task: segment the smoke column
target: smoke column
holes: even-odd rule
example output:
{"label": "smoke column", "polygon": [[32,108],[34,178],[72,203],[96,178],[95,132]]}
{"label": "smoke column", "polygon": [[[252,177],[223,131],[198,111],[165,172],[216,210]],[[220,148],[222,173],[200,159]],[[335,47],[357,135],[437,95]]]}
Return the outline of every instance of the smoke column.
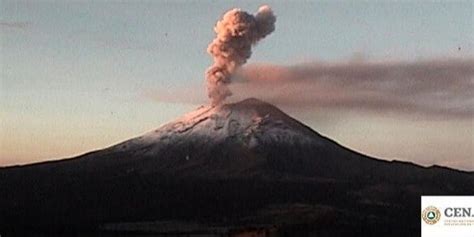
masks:
{"label": "smoke column", "polygon": [[253,15],[239,9],[233,9],[225,13],[222,19],[217,22],[215,27],[216,37],[209,45],[207,50],[209,54],[213,56],[214,62],[206,71],[206,75],[208,95],[213,105],[219,105],[224,99],[232,94],[228,86],[231,81],[231,77],[235,71],[249,59],[251,55],[251,46],[255,44],[262,39],[274,31],[276,18],[269,6],[264,5],[259,8],[257,13]]}

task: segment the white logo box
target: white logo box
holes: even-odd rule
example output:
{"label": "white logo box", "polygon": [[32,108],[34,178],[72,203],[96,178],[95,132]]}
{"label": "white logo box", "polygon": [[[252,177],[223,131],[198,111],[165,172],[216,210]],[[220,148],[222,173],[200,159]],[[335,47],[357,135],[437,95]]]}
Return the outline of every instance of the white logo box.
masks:
{"label": "white logo box", "polygon": [[[421,196],[421,205],[420,216],[422,237],[474,237],[474,196]],[[441,216],[436,216],[438,212]]]}

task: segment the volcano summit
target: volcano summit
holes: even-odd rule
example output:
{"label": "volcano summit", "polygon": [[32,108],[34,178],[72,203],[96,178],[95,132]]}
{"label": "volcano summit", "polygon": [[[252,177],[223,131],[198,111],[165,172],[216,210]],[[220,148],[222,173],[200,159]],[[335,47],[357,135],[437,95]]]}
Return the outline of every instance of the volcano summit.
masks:
{"label": "volcano summit", "polygon": [[53,232],[108,231],[187,234],[199,233],[214,234],[228,234],[248,228],[261,228],[292,236],[310,233],[320,236],[349,235],[372,235],[397,236],[404,234],[419,236],[420,195],[449,195],[474,194],[474,173],[433,166],[428,168],[405,162],[380,160],[354,152],[319,134],[272,105],[255,99],[248,99],[237,103],[214,106],[204,106],[153,131],[102,150],[92,152],[70,159],[0,169],[0,233],[21,232]]}

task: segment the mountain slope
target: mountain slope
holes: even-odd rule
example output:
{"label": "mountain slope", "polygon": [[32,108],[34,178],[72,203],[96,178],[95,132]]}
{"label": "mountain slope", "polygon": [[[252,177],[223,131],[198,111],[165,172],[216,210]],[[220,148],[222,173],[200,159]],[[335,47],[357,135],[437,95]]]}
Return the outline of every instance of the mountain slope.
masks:
{"label": "mountain slope", "polygon": [[280,228],[292,228],[296,226],[313,229],[307,231],[346,231],[351,234],[355,229],[371,234],[386,231],[396,233],[416,233],[419,229],[419,210],[420,195],[437,194],[474,194],[474,174],[438,167],[427,168],[404,162],[377,160],[349,150],[326,138],[269,104],[255,99],[248,99],[241,102],[214,107],[202,107],[156,130],[105,149],[89,153],[72,159],[0,169],[0,230],[24,229],[29,230],[78,230],[102,228],[108,223],[179,220],[199,223],[204,226],[255,225],[276,225]]}

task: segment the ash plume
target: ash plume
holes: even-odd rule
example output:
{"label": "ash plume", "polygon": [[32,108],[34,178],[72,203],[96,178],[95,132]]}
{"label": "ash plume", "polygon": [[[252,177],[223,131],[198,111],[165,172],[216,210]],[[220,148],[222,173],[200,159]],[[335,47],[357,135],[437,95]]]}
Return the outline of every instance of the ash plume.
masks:
{"label": "ash plume", "polygon": [[292,65],[255,64],[244,67],[236,73],[234,83],[230,86],[239,96],[250,97],[256,97],[275,104],[306,110],[314,108],[337,109],[341,111],[354,110],[382,113],[422,115],[432,117],[452,117],[473,119],[474,113],[474,58],[438,58],[434,59],[411,61],[372,61],[350,62],[314,62]]}
{"label": "ash plume", "polygon": [[249,59],[251,55],[251,47],[259,41],[274,31],[276,18],[269,6],[264,5],[260,7],[255,15],[252,15],[239,9],[233,9],[225,13],[222,19],[217,22],[214,28],[217,37],[208,45],[207,52],[213,56],[214,62],[206,71],[206,75],[208,95],[213,105],[219,105],[227,96],[233,95],[227,85],[231,82],[232,74]]}

